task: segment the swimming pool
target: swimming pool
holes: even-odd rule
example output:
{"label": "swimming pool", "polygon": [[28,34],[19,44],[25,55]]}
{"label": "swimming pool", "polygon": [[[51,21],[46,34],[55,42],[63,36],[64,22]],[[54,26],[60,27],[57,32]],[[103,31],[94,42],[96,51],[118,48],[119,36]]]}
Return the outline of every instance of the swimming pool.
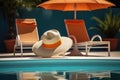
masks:
{"label": "swimming pool", "polygon": [[119,57],[72,57],[56,58],[41,58],[29,57],[23,58],[25,57],[21,58],[23,57],[19,58],[1,58],[0,61],[0,72],[9,72],[13,71],[11,72],[27,71],[101,71],[116,70],[120,70],[120,61]]}
{"label": "swimming pool", "polygon": [[[45,75],[47,71],[48,72],[50,73],[53,72],[57,72],[58,74],[65,73],[64,78],[66,80],[79,80],[79,79],[78,79],[81,75],[90,80],[119,80],[120,78],[120,58],[118,57],[72,57],[54,58],[48,58],[30,57],[17,57],[15,58],[0,58],[0,79],[3,80],[13,79],[16,80],[23,80],[25,79],[20,79],[21,77],[18,78],[19,75],[18,74],[28,73],[30,74],[31,72],[38,75],[38,73],[40,73],[45,74],[41,77],[45,78],[47,76],[48,78],[48,73]],[[74,76],[77,72],[78,77]],[[50,80],[50,79],[41,79],[43,80]],[[36,80],[40,80],[40,79],[33,79]],[[39,75],[39,78],[40,78],[41,75]],[[80,80],[83,80],[81,78],[81,77],[80,78]],[[72,78],[71,76],[72,74]],[[57,80],[56,78],[55,80]]]}

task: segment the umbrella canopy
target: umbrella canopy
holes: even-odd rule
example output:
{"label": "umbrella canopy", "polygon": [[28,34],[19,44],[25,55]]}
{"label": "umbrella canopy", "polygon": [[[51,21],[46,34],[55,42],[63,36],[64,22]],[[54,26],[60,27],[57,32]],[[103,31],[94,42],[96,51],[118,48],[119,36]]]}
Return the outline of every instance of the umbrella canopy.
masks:
{"label": "umbrella canopy", "polygon": [[38,5],[38,7],[42,7],[49,10],[54,10],[69,11],[74,11],[74,17],[76,20],[76,11],[89,11],[99,9],[107,8],[111,6],[115,6],[115,5],[107,1],[103,0],[50,0],[48,1],[47,1],[43,3]]}

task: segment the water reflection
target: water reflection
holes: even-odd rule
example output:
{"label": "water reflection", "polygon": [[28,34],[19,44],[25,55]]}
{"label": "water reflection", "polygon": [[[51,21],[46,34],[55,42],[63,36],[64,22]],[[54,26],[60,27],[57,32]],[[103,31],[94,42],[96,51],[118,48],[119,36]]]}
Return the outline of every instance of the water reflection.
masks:
{"label": "water reflection", "polygon": [[12,72],[4,73],[0,73],[0,80],[120,80],[120,71],[110,71],[94,72],[79,72],[81,71],[77,72],[72,72],[74,71],[70,72],[55,72],[57,71],[49,72],[42,72],[36,71],[34,72],[18,72],[16,73]]}

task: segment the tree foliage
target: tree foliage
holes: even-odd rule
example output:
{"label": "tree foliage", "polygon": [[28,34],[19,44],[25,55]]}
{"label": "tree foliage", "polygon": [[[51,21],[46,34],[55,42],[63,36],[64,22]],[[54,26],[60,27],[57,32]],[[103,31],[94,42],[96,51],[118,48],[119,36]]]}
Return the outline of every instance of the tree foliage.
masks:
{"label": "tree foliage", "polygon": [[9,29],[8,30],[8,34],[7,38],[10,39],[14,39],[15,37],[15,33],[14,28],[15,24],[14,26],[15,22],[14,18],[16,14],[17,12],[18,14],[18,8],[25,7],[35,7],[39,4],[45,1],[48,1],[46,0],[0,0],[0,17],[3,16],[5,20],[6,19],[8,21]]}

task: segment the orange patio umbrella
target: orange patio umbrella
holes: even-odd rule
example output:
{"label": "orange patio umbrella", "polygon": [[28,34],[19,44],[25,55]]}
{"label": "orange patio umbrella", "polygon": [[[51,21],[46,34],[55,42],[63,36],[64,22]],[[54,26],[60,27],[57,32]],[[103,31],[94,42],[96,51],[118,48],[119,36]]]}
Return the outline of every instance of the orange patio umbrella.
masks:
{"label": "orange patio umbrella", "polygon": [[48,1],[47,1],[43,3],[38,5],[38,7],[42,7],[48,10],[53,10],[68,11],[74,11],[74,19],[76,19],[76,11],[89,11],[99,9],[107,8],[111,6],[116,6],[114,4],[109,2],[105,0],[50,0]]}

